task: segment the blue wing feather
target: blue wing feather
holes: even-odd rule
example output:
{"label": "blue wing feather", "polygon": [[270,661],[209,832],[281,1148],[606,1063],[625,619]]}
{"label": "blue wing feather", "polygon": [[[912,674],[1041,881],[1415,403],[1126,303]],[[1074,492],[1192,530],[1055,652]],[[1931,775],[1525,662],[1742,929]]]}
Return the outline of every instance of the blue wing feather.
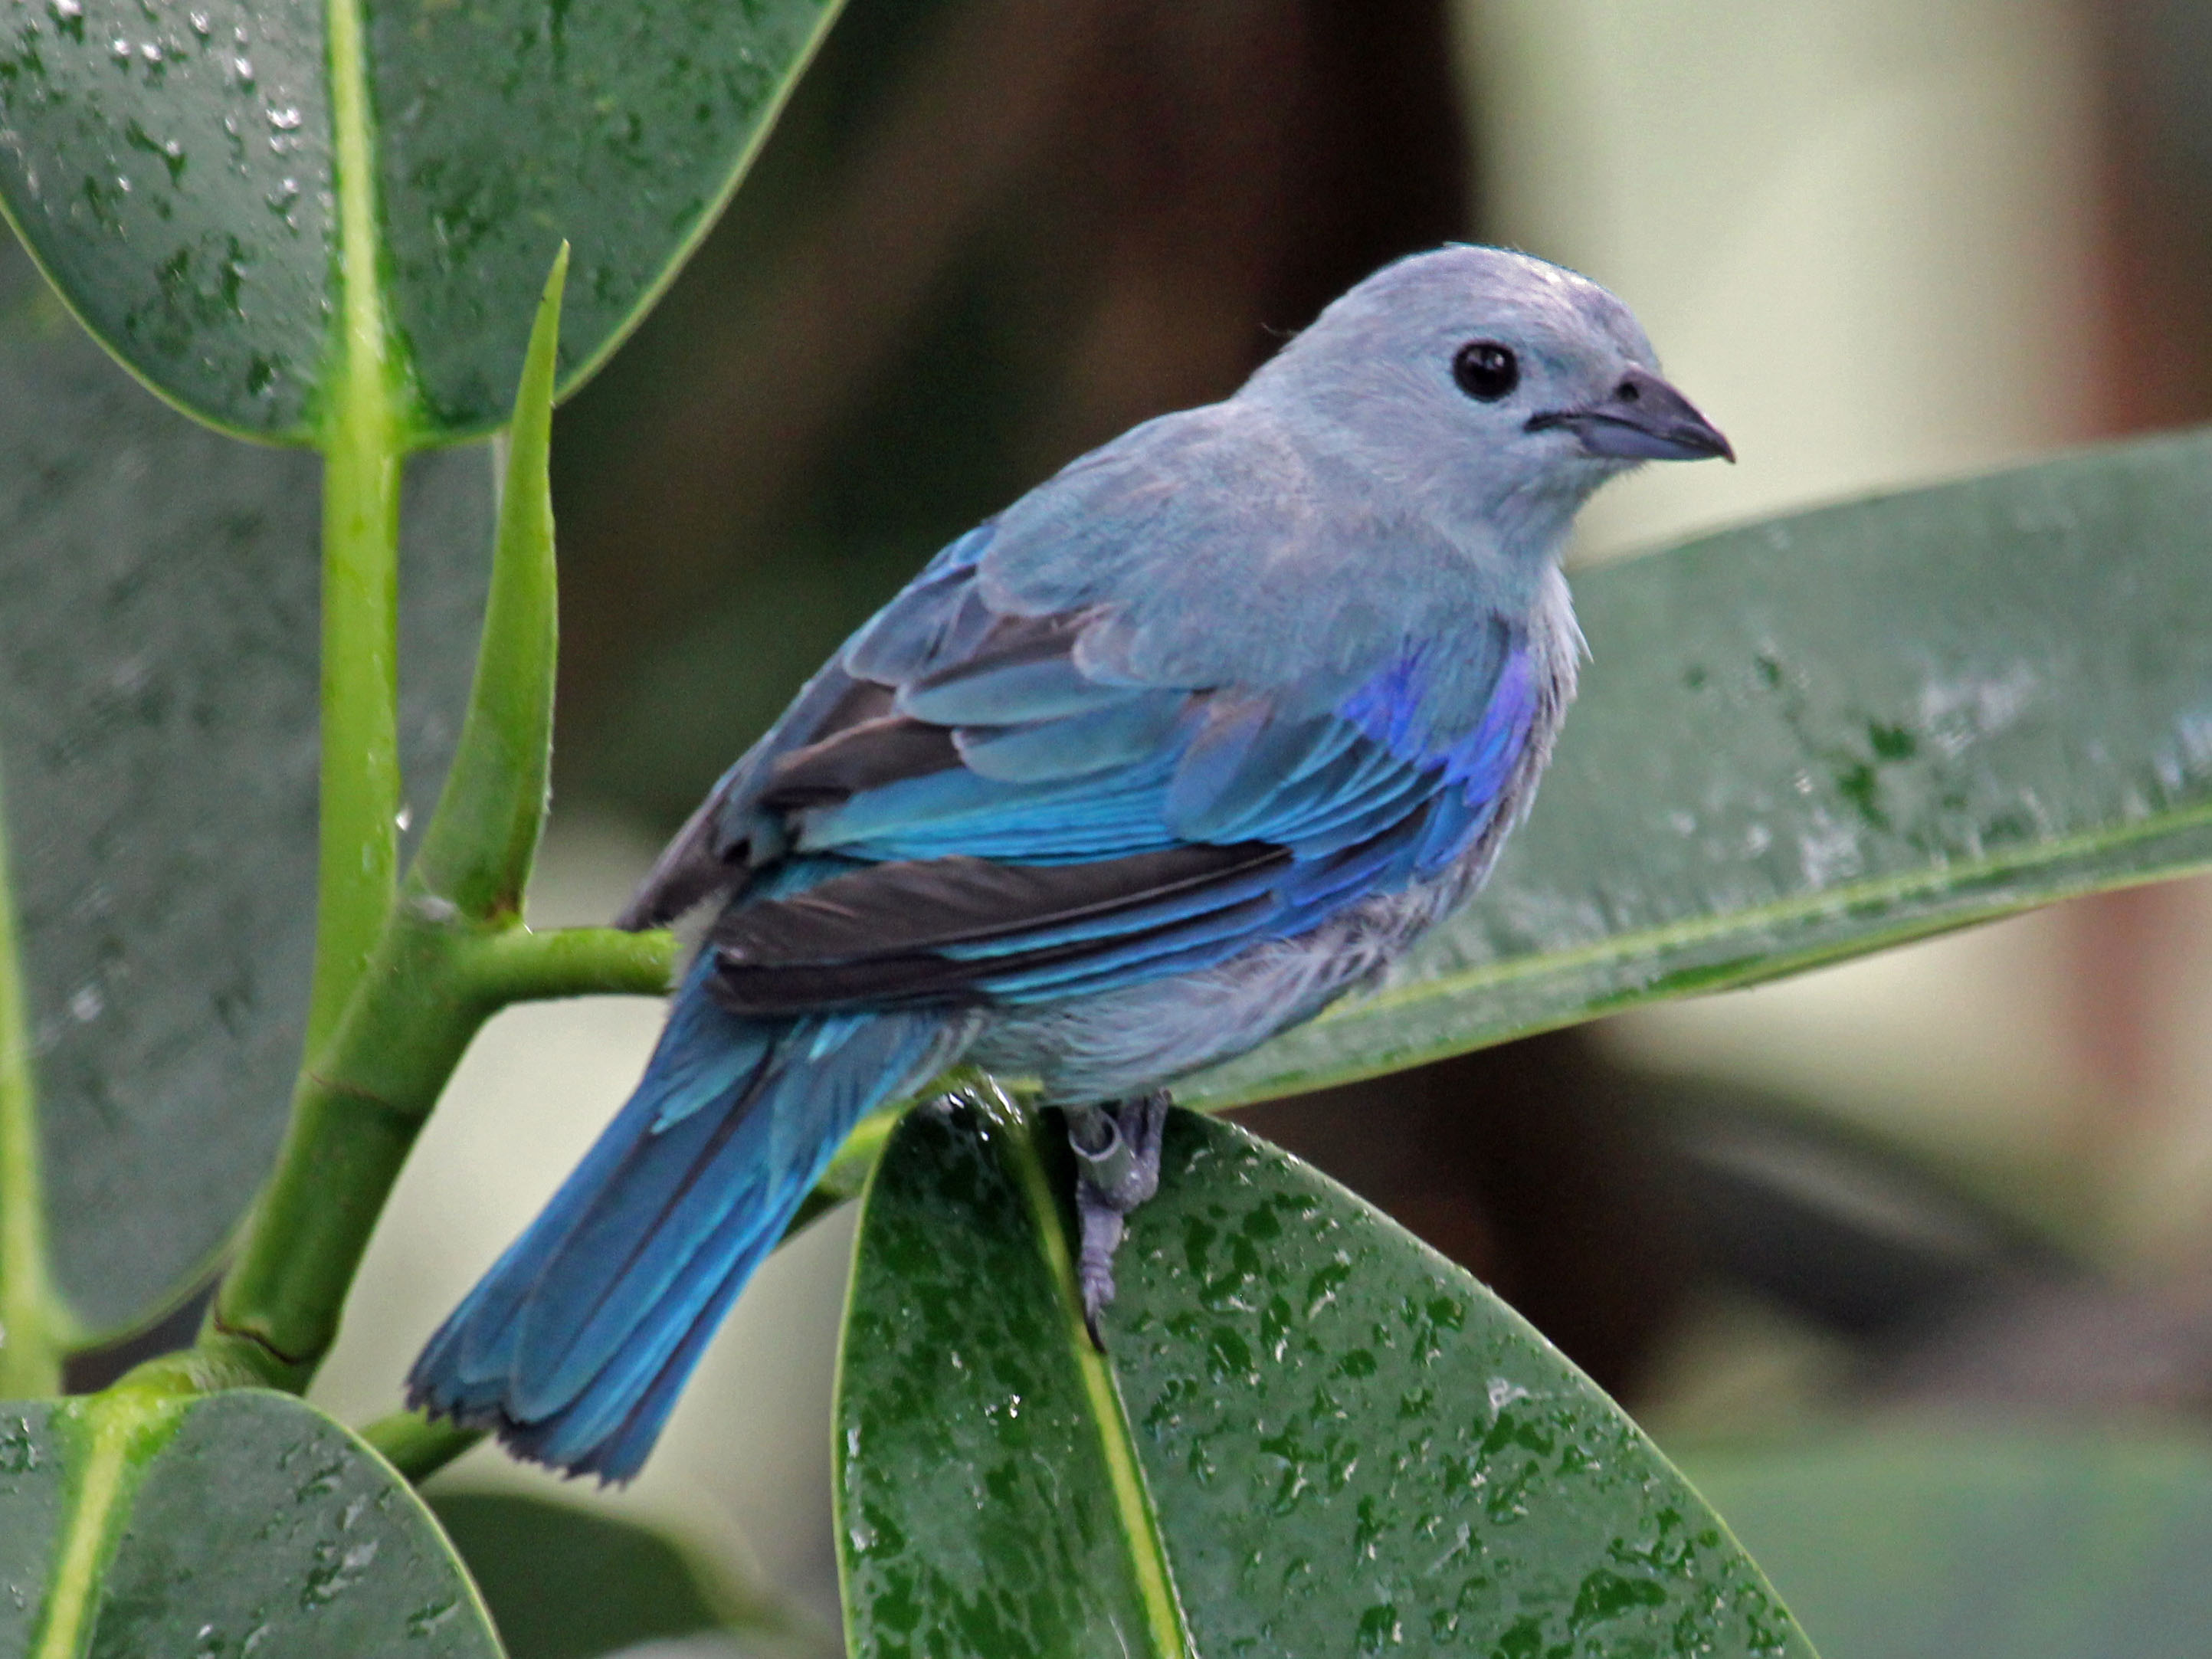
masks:
{"label": "blue wing feather", "polygon": [[[1340,669],[1277,685],[1136,684],[1085,671],[1085,629],[1112,625],[1110,607],[1054,617],[994,613],[982,580],[990,538],[979,532],[861,633],[840,659],[843,672],[908,677],[883,685],[907,718],[949,724],[951,750],[921,750],[935,769],[882,779],[795,815],[793,845],[867,867],[886,885],[929,883],[935,861],[967,857],[1031,867],[1127,860],[1180,847],[1266,844],[1289,854],[1269,869],[1227,872],[1206,889],[1157,895],[1133,885],[1122,902],[1060,923],[991,904],[1030,902],[1025,895],[975,887],[976,924],[957,946],[907,946],[893,921],[875,950],[887,965],[879,982],[866,973],[868,951],[789,956],[784,965],[838,969],[832,980],[792,978],[787,988],[798,1010],[915,1000],[1022,1003],[1127,984],[1227,959],[1252,944],[1309,931],[1343,906],[1439,872],[1492,825],[1536,717],[1528,643],[1498,619],[1475,629],[1448,662],[1422,647],[1403,647],[1357,676]],[[747,931],[749,970],[777,965],[773,898]],[[915,948],[968,971],[913,975]]]}
{"label": "blue wing feather", "polygon": [[1000,782],[1031,783],[1089,776],[1139,763],[1163,747],[1186,712],[1188,696],[1176,691],[1126,692],[1117,702],[1086,713],[1010,725],[966,726],[956,730],[955,741],[964,764],[978,775]]}
{"label": "blue wing feather", "polygon": [[972,580],[975,567],[994,538],[994,524],[988,522],[945,546],[905,589],[851,637],[838,654],[839,665],[854,678],[896,685],[926,675],[940,664],[963,659],[999,618]]}

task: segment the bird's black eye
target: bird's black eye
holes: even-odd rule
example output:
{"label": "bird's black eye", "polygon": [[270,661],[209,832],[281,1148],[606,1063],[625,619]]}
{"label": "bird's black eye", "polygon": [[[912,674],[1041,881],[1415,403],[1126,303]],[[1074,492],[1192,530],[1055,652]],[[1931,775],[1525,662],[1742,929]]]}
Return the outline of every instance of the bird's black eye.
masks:
{"label": "bird's black eye", "polygon": [[1493,341],[1474,341],[1462,347],[1455,356],[1452,367],[1455,381],[1466,394],[1481,402],[1495,402],[1510,394],[1519,381],[1519,367],[1514,352],[1504,345]]}

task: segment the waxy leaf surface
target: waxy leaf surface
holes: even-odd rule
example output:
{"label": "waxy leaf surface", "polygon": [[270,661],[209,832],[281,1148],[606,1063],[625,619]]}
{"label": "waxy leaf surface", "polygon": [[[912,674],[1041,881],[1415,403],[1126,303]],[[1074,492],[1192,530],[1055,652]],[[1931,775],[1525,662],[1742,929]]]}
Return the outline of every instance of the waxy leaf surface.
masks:
{"label": "waxy leaf surface", "polygon": [[[264,1177],[283,1124],[305,1018],[314,911],[319,501],[313,457],[237,443],[197,425],[135,386],[62,312],[18,249],[0,245],[0,792],[27,1002],[48,1239],[63,1326],[87,1340],[154,1314],[209,1261]],[[414,817],[427,815],[457,736],[488,571],[492,492],[485,454],[477,448],[419,457],[410,471],[403,526],[402,739]]]}
{"label": "waxy leaf surface", "polygon": [[[540,283],[562,238],[575,250],[562,332],[566,383],[606,355],[634,324],[717,213],[835,9],[834,0],[643,0],[604,7],[486,0],[435,5],[360,0],[355,51],[319,0],[220,0],[156,8],[131,0],[48,0],[14,7],[0,27],[0,201],[81,317],[136,374],[201,418],[241,432],[296,442],[311,439],[332,365],[341,226],[349,194],[368,198],[380,244],[385,311],[404,349],[416,431],[426,440],[484,432],[505,419]],[[347,89],[368,108],[367,166],[350,170],[337,113]]]}
{"label": "waxy leaf surface", "polygon": [[678,1539],[605,1510],[516,1492],[444,1489],[429,1497],[429,1504],[485,1599],[508,1659],[594,1659],[650,1643],[728,1635],[749,1659],[822,1659],[823,1639],[798,1632],[763,1594],[734,1582],[728,1571]]}
{"label": "waxy leaf surface", "polygon": [[340,1426],[291,1396],[246,1390],[156,1404],[117,1395],[71,1401],[0,1403],[0,1653],[81,1653],[91,1659],[143,1659],[149,1655],[405,1655],[424,1659],[500,1659],[500,1648],[468,1577],[422,1503],[387,1466]]}
{"label": "waxy leaf surface", "polygon": [[[1334,1183],[1231,1126],[1181,1112],[1171,1115],[1160,1194],[1133,1216],[1107,1318],[1106,1406],[1080,1376],[1088,1353],[1056,1230],[1067,1172],[1056,1128],[965,1103],[913,1113],[895,1134],[866,1200],[842,1358],[838,1490],[852,1641],[857,1654],[1175,1653],[1146,1603],[1164,1595],[1178,1608],[1183,1650],[1202,1656],[1466,1651],[1483,1655],[1807,1656],[1810,1651],[1772,1592],[1716,1517],[1621,1412],[1536,1333],[1469,1277]],[[1110,1474],[1118,1460],[1138,1471],[1139,1502],[1117,1503]]]}

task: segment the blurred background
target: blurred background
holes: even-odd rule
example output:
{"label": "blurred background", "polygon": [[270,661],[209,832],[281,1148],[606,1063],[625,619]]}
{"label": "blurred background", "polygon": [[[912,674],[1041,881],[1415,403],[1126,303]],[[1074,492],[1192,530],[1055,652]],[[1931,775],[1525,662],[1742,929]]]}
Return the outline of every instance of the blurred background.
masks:
{"label": "blurred background", "polygon": [[[1739,467],[1667,469],[1613,488],[1583,519],[1583,564],[1787,507],[1935,478],[2212,414],[2212,13],[2181,0],[853,0],[737,204],[632,343],[561,415],[555,453],[564,586],[557,809],[532,911],[538,922],[604,920],[674,825],[835,643],[950,538],[1084,450],[1147,416],[1221,396],[1340,289],[1393,256],[1456,238],[1508,242],[1589,273],[1632,304],[1683,386],[1735,441]],[[2184,883],[2089,900],[1766,988],[1680,1004],[1243,1116],[1380,1204],[1499,1289],[1686,1460],[1784,1443],[1848,1449],[1869,1424],[2023,1423],[2189,1434],[2212,1407],[2212,886]],[[657,1004],[611,1000],[508,1012],[480,1039],[408,1170],[317,1397],[355,1421],[388,1411],[421,1339],[542,1201],[628,1090],[658,1027]],[[769,1265],[720,1339],[644,1478],[598,1503],[672,1526],[828,1629],[835,1620],[827,1419],[850,1216],[823,1221]],[[481,1449],[441,1479],[448,1491],[539,1482]],[[1820,1640],[1814,1601],[1775,1559],[1776,1575]]]}

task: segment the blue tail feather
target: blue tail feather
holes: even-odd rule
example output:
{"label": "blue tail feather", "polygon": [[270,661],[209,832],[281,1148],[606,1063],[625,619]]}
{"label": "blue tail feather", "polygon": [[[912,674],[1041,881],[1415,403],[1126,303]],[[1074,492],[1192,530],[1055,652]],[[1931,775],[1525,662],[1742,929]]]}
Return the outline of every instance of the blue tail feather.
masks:
{"label": "blue tail feather", "polygon": [[544,1211],[445,1322],[410,1372],[410,1405],[492,1431],[520,1454],[571,1471],[623,1480],[638,1471],[708,1338],[854,1123],[869,1110],[923,1082],[946,1060],[958,1030],[942,1013],[908,1012],[768,1021],[732,1016],[712,1001],[704,961],[690,978],[640,1087]]}

